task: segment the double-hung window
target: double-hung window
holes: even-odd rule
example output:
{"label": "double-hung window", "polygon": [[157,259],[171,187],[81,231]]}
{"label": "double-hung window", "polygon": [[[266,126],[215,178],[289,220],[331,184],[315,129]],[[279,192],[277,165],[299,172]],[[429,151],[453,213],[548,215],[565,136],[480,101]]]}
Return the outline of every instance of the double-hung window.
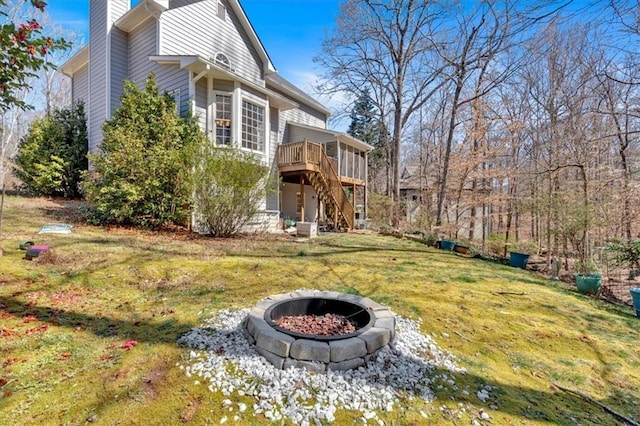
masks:
{"label": "double-hung window", "polygon": [[250,150],[264,152],[265,144],[265,111],[264,107],[243,99],[242,104],[242,126],[241,135],[242,147]]}
{"label": "double-hung window", "polygon": [[232,129],[232,95],[216,94],[215,97],[215,140],[218,145],[231,145]]}

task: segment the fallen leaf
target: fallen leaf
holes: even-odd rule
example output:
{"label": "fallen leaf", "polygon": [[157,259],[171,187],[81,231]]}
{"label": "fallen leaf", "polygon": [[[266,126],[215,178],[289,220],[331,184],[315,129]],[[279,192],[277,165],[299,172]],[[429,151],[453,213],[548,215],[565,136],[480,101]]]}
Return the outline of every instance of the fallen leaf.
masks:
{"label": "fallen leaf", "polygon": [[71,357],[73,355],[69,352],[65,352],[61,354],[60,353],[59,359],[61,360],[65,360]]}
{"label": "fallen leaf", "polygon": [[28,315],[24,317],[23,320],[24,323],[28,323],[30,322],[37,321],[37,318],[35,316],[31,315]]}
{"label": "fallen leaf", "polygon": [[1,387],[5,386],[8,382],[8,380],[4,378],[0,377],[0,387]]}
{"label": "fallen leaf", "polygon": [[127,350],[128,350],[137,345],[137,341],[133,340],[132,340],[125,342],[121,347]]}

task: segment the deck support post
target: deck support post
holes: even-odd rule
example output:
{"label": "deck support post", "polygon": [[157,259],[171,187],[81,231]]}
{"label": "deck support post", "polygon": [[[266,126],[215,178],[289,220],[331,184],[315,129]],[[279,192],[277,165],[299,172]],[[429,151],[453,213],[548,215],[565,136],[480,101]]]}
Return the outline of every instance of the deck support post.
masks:
{"label": "deck support post", "polygon": [[300,213],[301,217],[300,220],[305,223],[305,197],[304,178],[304,174],[303,174],[301,175],[300,176]]}
{"label": "deck support post", "polygon": [[352,223],[354,224],[353,228],[355,229],[356,219],[356,187],[355,183],[352,187],[352,198],[353,214]]}

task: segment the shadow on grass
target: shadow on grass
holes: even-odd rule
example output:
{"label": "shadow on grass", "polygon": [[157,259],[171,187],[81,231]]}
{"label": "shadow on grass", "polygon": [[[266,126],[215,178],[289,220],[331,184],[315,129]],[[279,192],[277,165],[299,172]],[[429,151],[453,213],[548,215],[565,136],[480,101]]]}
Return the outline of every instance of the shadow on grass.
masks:
{"label": "shadow on grass", "polygon": [[[372,395],[389,393],[402,397],[428,397],[434,390],[436,398],[432,406],[439,407],[444,403],[453,404],[451,409],[440,410],[443,416],[456,420],[460,409],[459,403],[467,403],[474,407],[465,406],[466,412],[474,418],[479,417],[481,408],[495,418],[505,415],[511,419],[518,418],[528,421],[547,422],[551,424],[601,424],[614,425],[618,420],[600,407],[590,403],[575,395],[558,390],[551,385],[551,379],[533,375],[528,379],[532,387],[506,383],[495,378],[483,377],[471,373],[455,372],[427,361],[430,357],[439,358],[428,352],[421,357],[397,352],[392,356],[368,365],[358,372],[358,384],[343,389],[344,396],[349,401],[351,390],[358,395],[361,391],[352,387],[362,388],[362,380],[366,381]],[[193,339],[186,335],[185,344],[191,341],[195,342],[194,350],[205,350],[205,359],[199,359],[205,366],[221,365],[213,359],[223,358],[235,361],[242,365],[242,360],[258,357],[254,350],[247,349],[247,345],[237,343],[246,340],[240,326],[230,329],[209,327],[194,330]],[[241,372],[243,368],[238,369],[236,374],[252,376],[255,380],[239,380],[235,391],[250,392],[242,386],[258,382],[267,389],[271,389],[272,381],[276,381],[282,394],[293,394],[300,384],[278,379],[277,370],[265,362],[263,369]],[[608,406],[628,417],[640,415],[636,410],[640,403],[640,398],[629,392],[622,395],[600,399],[599,402]],[[331,380],[323,382],[316,390],[321,393],[331,388]],[[348,382],[352,380],[349,372],[333,372]],[[488,397],[482,402],[477,394],[484,389],[488,389]],[[304,385],[315,389],[313,383],[303,380]],[[313,381],[314,374],[310,374],[309,380]],[[300,375],[308,374],[300,370]]]}
{"label": "shadow on grass", "polygon": [[89,331],[99,337],[117,337],[121,339],[152,343],[166,343],[175,344],[178,337],[190,330],[194,326],[190,324],[183,324],[170,317],[163,317],[159,322],[139,321],[130,321],[111,318],[104,316],[85,314],[56,308],[31,305],[9,296],[0,296],[0,306],[6,312],[18,318],[31,315],[40,321],[53,325],[75,329],[79,327],[83,330]]}

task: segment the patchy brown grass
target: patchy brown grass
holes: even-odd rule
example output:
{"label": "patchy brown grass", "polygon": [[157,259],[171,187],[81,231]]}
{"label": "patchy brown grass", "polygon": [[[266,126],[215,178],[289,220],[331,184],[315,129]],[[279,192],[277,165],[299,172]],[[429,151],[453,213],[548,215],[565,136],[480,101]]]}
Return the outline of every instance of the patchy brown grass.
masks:
{"label": "patchy brown grass", "polygon": [[[209,392],[204,384],[197,385],[175,366],[186,358],[188,351],[175,345],[178,337],[222,308],[248,308],[265,296],[305,287],[352,292],[371,297],[404,316],[423,319],[423,331],[432,335],[441,347],[455,354],[469,373],[452,375],[456,388],[439,379],[434,384],[438,398],[432,405],[407,401],[392,412],[378,414],[389,424],[468,424],[486,410],[492,415],[492,424],[616,424],[616,420],[601,408],[551,386],[553,382],[581,392],[630,417],[640,420],[640,350],[640,322],[629,309],[614,306],[577,294],[569,284],[551,282],[523,271],[430,249],[414,242],[368,234],[331,234],[310,241],[262,235],[225,240],[209,239],[179,229],[155,231],[87,226],[79,219],[79,203],[9,197],[3,222],[0,265],[0,424],[11,418],[11,424],[218,424],[227,413],[222,406],[223,395]],[[50,246],[50,251],[34,261],[27,261],[18,246],[25,239]],[[53,221],[74,223],[72,235],[37,235],[42,224]],[[496,388],[495,396],[485,405],[474,394],[485,384]],[[356,424],[352,412],[338,412],[336,424]],[[239,424],[262,424],[264,418],[244,416]]]}

